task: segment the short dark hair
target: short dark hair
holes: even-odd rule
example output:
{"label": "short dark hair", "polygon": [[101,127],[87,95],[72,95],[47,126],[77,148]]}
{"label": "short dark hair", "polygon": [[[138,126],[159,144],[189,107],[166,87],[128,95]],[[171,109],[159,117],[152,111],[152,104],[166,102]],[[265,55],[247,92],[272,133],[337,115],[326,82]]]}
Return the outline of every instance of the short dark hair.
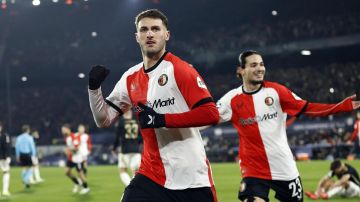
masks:
{"label": "short dark hair", "polygon": [[239,55],[239,60],[240,66],[241,68],[245,68],[246,60],[246,58],[252,55],[261,55],[256,51],[252,50],[248,50],[243,52]]}
{"label": "short dark hair", "polygon": [[71,125],[67,123],[66,123],[61,126],[65,128],[71,129]]}
{"label": "short dark hair", "polygon": [[150,18],[157,19],[161,19],[163,23],[167,30],[168,28],[168,20],[164,13],[163,13],[157,9],[150,9],[143,11],[136,16],[135,21],[136,28],[137,28],[139,21],[143,19],[144,18]]}
{"label": "short dark hair", "polygon": [[341,167],[341,161],[337,159],[338,160],[335,160],[331,163],[330,168],[330,170],[334,172],[336,170]]}
{"label": "short dark hair", "polygon": [[26,124],[22,125],[22,132],[30,132],[30,125]]}

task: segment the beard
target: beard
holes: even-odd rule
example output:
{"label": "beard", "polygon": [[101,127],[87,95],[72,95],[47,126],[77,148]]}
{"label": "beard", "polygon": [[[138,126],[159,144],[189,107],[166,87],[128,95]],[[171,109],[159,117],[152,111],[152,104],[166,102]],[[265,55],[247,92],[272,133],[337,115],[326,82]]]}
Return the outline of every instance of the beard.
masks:
{"label": "beard", "polygon": [[263,84],[261,83],[263,83],[263,79],[261,80],[252,80],[249,82],[253,85]]}

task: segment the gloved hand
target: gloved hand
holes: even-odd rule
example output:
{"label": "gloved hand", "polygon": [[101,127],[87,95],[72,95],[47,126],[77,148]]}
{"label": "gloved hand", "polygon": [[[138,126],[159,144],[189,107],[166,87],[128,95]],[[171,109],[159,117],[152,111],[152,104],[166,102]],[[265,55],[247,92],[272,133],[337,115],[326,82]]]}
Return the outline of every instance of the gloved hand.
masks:
{"label": "gloved hand", "polygon": [[89,89],[91,90],[95,90],[99,88],[101,84],[105,79],[108,75],[110,71],[110,70],[105,67],[100,65],[96,65],[95,67],[94,65],[89,73]]}
{"label": "gloved hand", "polygon": [[158,128],[165,127],[165,116],[164,114],[160,114],[156,112],[151,108],[141,103],[138,103],[138,107],[140,107],[142,111],[139,114],[139,123],[142,129],[143,128]]}

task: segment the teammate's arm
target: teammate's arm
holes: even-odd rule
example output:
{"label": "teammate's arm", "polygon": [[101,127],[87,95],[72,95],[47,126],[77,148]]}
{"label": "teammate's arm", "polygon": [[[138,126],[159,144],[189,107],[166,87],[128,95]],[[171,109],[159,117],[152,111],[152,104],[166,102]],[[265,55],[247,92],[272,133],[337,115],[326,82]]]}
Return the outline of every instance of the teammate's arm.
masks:
{"label": "teammate's arm", "polygon": [[344,175],[338,180],[333,184],[331,188],[335,187],[342,186],[346,185],[349,180],[351,176],[350,174],[346,174]]}
{"label": "teammate's arm", "polygon": [[353,95],[336,104],[328,104],[312,103],[308,103],[308,104],[303,112],[304,115],[316,117],[321,116],[327,116],[333,114],[344,112],[350,112],[358,108],[358,104],[356,104],[360,101],[354,101],[357,95]]}

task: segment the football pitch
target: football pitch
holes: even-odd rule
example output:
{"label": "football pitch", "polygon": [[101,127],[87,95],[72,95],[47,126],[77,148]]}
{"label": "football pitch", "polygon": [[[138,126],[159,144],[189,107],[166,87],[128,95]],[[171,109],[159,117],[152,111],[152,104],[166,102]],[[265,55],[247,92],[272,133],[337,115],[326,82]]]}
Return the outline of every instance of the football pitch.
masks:
{"label": "football pitch", "polygon": [[[53,167],[41,167],[41,174],[45,181],[45,183],[34,185],[29,189],[25,189],[20,179],[21,168],[17,167],[12,167],[11,172],[11,176],[10,191],[13,196],[5,198],[0,196],[0,201],[23,202],[104,202],[118,202],[125,187],[121,183],[118,174],[117,168],[114,164],[113,166],[90,166],[88,170],[88,182],[91,190],[89,194],[85,195],[72,194],[73,183],[65,176],[63,168]],[[213,163],[212,166],[217,192],[219,202],[230,202],[237,201],[237,194],[240,182],[239,166],[235,163]],[[310,161],[308,162],[298,162],[298,167],[301,173],[304,190],[314,190],[317,185],[318,180],[327,173],[330,161]],[[339,198],[328,200],[337,202],[348,201],[360,201],[360,198],[346,199]],[[360,161],[356,160],[349,163],[358,170],[360,170]],[[270,201],[278,201],[273,198],[274,193],[271,193]],[[305,195],[305,201],[312,201],[307,199]]]}

